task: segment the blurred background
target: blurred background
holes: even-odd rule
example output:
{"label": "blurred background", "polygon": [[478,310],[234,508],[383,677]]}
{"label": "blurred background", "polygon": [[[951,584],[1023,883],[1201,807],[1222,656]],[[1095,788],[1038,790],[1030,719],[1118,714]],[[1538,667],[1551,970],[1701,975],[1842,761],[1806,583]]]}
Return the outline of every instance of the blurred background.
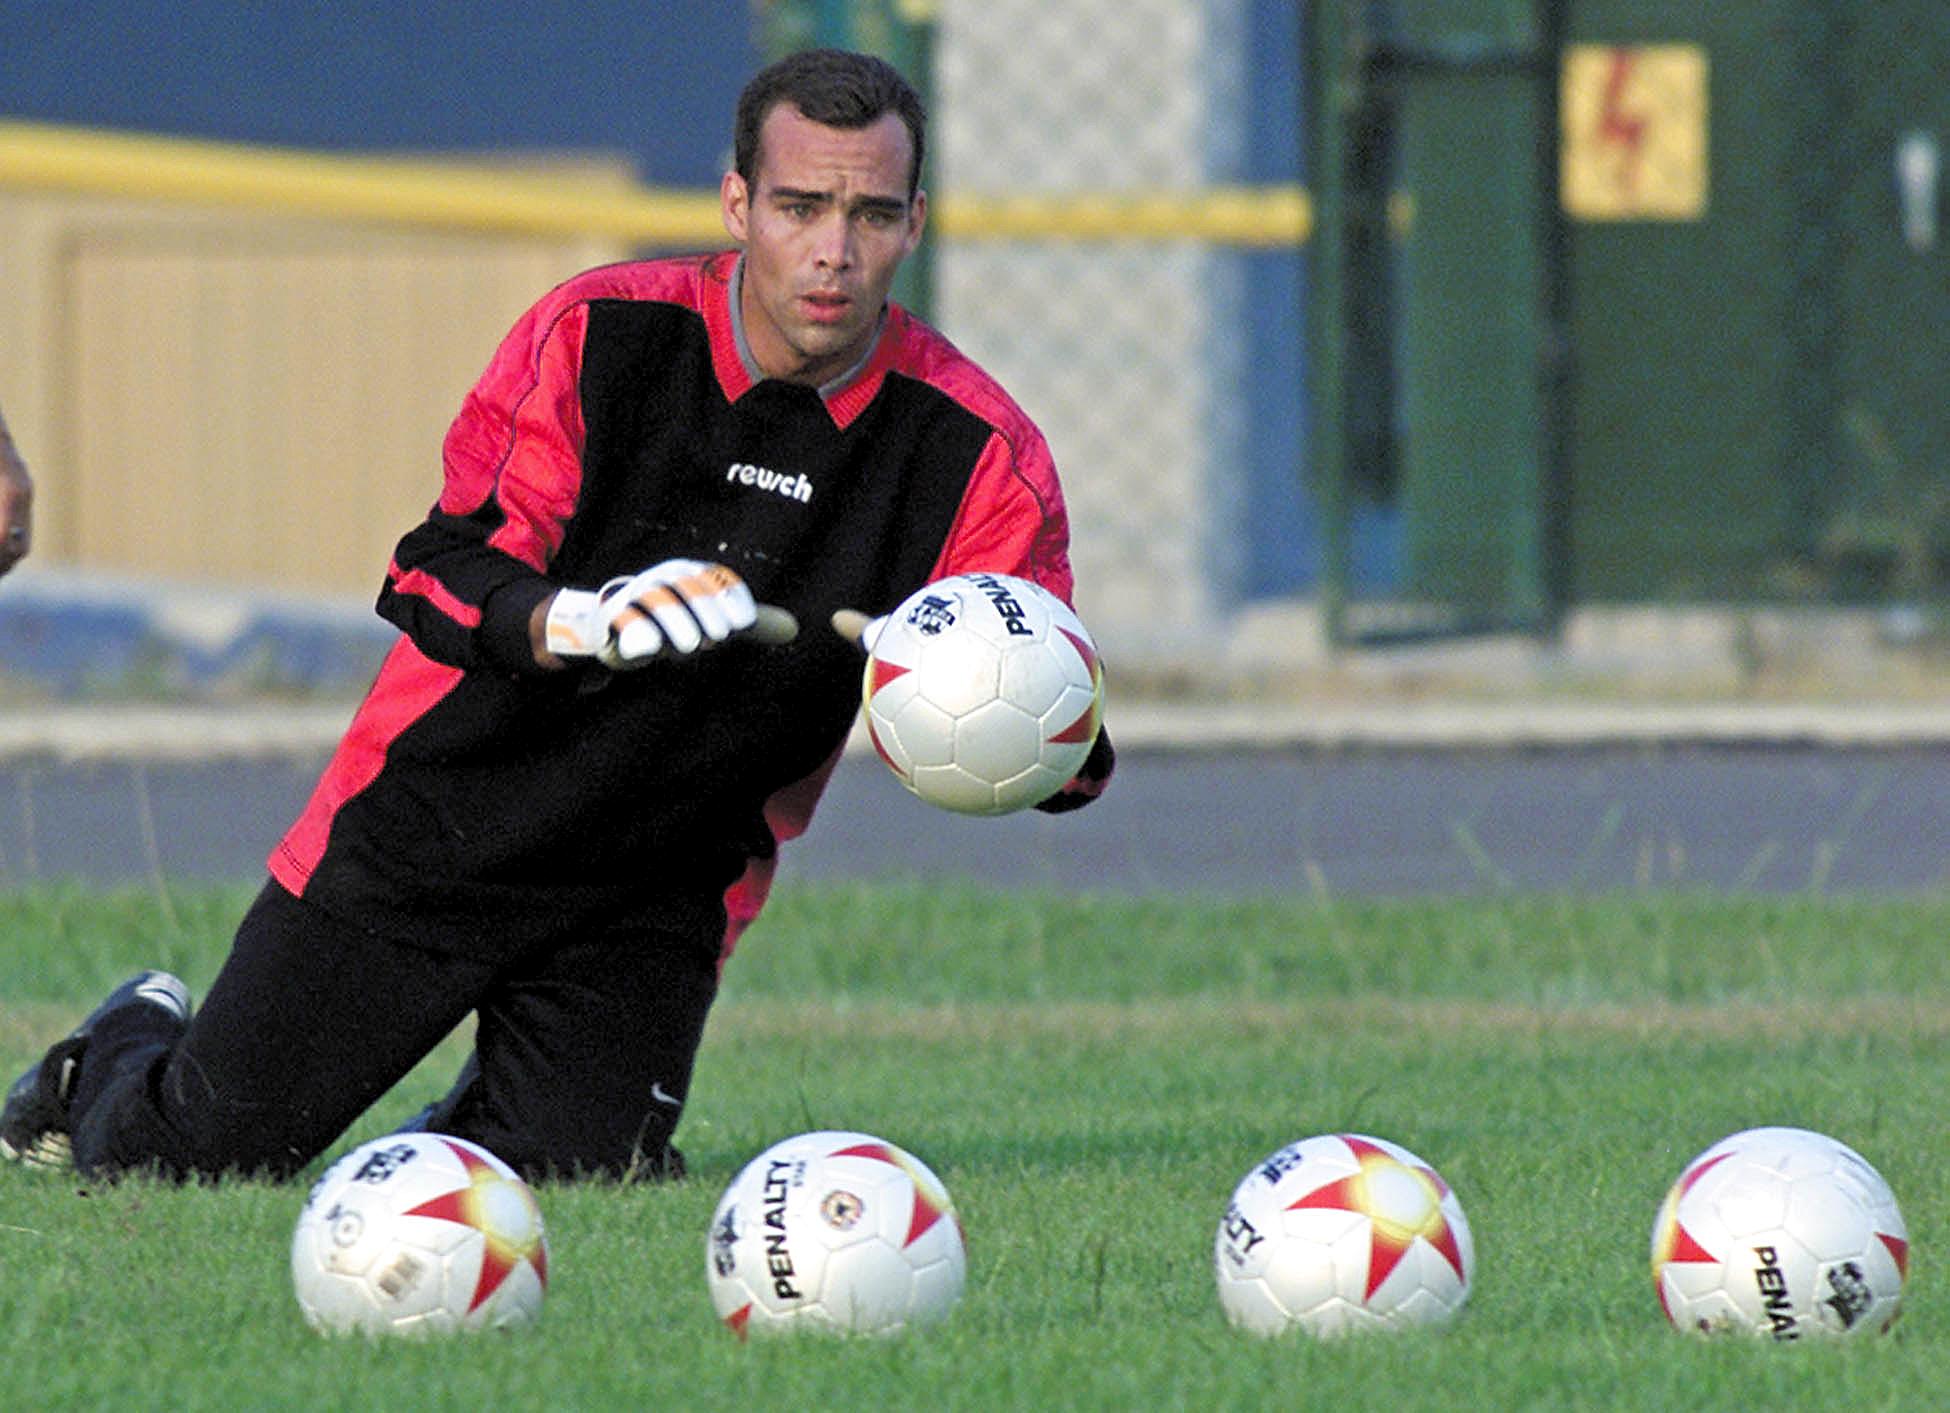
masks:
{"label": "blurred background", "polygon": [[1939,0],[1756,0],[1733,7],[1658,0],[692,0],[532,5],[4,2],[0,50],[0,405],[38,481],[36,553],[0,586],[0,692],[17,697],[339,693],[362,688],[388,635],[369,610],[392,545],[435,497],[443,431],[507,325],[550,284],[605,260],[722,245],[716,200],[738,87],[765,58],[816,42],[876,50],[899,63],[931,101],[931,238],[896,292],[998,375],[1048,433],[1071,500],[1080,598],[1123,694],[1170,700],[1285,700],[1423,690],[1782,696],[1939,694],[1950,658],[1950,265],[1943,246],[1942,144],[1950,134],[1950,13]]}

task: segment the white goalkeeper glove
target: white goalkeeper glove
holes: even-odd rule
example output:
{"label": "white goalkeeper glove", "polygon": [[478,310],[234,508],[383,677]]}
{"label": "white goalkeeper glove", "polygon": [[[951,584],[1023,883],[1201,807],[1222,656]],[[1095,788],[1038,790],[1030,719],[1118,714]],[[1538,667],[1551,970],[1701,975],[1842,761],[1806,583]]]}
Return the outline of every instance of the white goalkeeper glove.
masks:
{"label": "white goalkeeper glove", "polygon": [[555,594],[545,618],[545,646],[558,657],[594,657],[613,670],[635,670],[666,651],[685,656],[754,626],[759,610],[744,580],[728,567],[689,559],[670,559],[633,575],[614,578],[597,591],[562,589]]}

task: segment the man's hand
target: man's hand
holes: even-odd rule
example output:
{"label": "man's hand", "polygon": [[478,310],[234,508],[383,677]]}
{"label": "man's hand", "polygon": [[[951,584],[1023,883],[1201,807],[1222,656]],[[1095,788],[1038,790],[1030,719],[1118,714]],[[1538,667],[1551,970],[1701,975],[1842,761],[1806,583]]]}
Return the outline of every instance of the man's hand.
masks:
{"label": "man's hand", "polygon": [[4,421],[0,421],[0,575],[4,574],[25,558],[31,546],[31,512],[33,489],[31,478],[8,433]]}
{"label": "man's hand", "polygon": [[796,624],[786,611],[757,604],[744,580],[726,566],[687,559],[671,559],[632,575],[614,578],[599,591],[560,589],[548,603],[543,632],[545,650],[555,658],[593,657],[612,670],[634,670],[660,656],[692,654],[748,630],[762,642],[788,642],[796,633]]}

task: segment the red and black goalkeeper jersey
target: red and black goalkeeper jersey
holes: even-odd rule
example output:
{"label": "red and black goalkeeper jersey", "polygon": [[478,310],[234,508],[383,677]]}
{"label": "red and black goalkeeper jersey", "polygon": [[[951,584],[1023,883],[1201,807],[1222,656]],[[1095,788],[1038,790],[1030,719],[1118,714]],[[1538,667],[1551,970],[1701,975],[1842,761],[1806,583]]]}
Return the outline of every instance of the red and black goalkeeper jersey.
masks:
{"label": "red and black goalkeeper jersey", "polygon": [[[447,434],[443,492],[425,521],[400,541],[377,607],[403,630],[305,809],[269,858],[272,874],[290,890],[362,924],[444,948],[511,947],[595,913],[650,905],[671,886],[732,888],[733,931],[762,900],[775,839],[801,830],[860,704],[861,653],[826,627],[835,608],[883,613],[933,577],[980,568],[1023,575],[1070,599],[1067,516],[1043,437],[1007,394],[941,336],[894,305],[866,364],[837,391],[752,378],[738,352],[729,299],[735,252],[706,257],[629,263],[591,271],[550,292],[508,334]],[[791,609],[803,631],[782,648],[733,640],[705,653],[616,674],[590,664],[548,673],[532,662],[530,611],[557,587],[591,588],[676,555],[727,564],[744,576],[758,599]]]}

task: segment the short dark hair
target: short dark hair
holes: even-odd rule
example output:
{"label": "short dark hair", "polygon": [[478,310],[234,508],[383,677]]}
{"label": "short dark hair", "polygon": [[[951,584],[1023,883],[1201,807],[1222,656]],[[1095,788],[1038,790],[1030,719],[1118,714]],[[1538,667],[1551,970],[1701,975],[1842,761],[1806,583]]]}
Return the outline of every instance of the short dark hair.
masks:
{"label": "short dark hair", "polygon": [[870,54],[823,48],[796,52],[758,71],[742,91],[737,104],[734,137],[734,166],[748,187],[755,187],[761,125],[780,102],[791,103],[808,120],[830,127],[850,130],[868,127],[889,112],[897,113],[909,131],[912,149],[908,196],[917,192],[925,144],[926,112],[918,93],[890,63]]}

